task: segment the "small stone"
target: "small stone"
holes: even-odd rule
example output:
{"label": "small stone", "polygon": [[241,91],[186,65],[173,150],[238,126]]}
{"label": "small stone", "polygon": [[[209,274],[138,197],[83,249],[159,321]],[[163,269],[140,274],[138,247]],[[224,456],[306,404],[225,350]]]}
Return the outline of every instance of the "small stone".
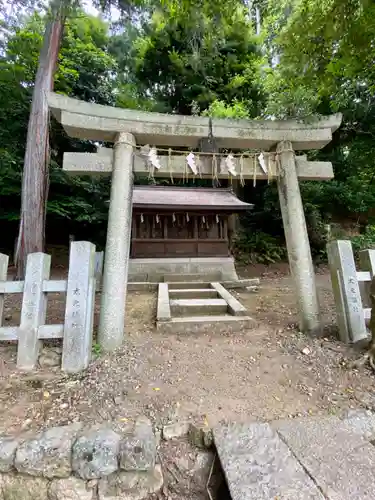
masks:
{"label": "small stone", "polygon": [[69,404],[67,403],[63,403],[60,405],[60,409],[67,409],[69,406]]}
{"label": "small stone", "polygon": [[92,489],[86,488],[86,482],[73,476],[68,477],[70,478],[60,479],[56,479],[51,482],[48,491],[48,500],[92,500],[93,494]]}
{"label": "small stone", "polygon": [[43,349],[38,361],[39,361],[39,365],[42,367],[51,367],[60,366],[61,362],[61,353],[55,351],[57,350],[53,349],[50,349],[47,348]]}
{"label": "small stone", "polygon": [[214,457],[212,452],[203,451],[199,451],[196,456],[195,460],[194,465],[191,471],[192,478],[195,484],[202,492],[206,492],[206,488],[207,482]]}
{"label": "small stone", "polygon": [[163,483],[163,477],[160,465],[156,465],[153,471],[145,472],[125,472],[123,471],[115,473],[106,478],[100,480],[98,492],[99,492],[98,500],[143,500],[148,499],[151,494],[156,493],[161,490]]}
{"label": "small stone", "polygon": [[150,420],[145,417],[141,417],[137,419],[133,432],[125,435],[120,444],[120,468],[126,471],[147,471],[153,469],[155,465],[156,455],[156,440]]}
{"label": "small stone", "polygon": [[0,472],[7,472],[12,471],[14,462],[16,451],[20,441],[10,438],[4,437],[0,437]]}
{"label": "small stone", "polygon": [[71,474],[71,456],[72,444],[81,425],[74,424],[69,426],[56,427],[49,429],[33,438],[25,441],[17,449],[14,463],[17,470],[21,473],[28,474],[34,476],[43,476],[47,478],[52,478],[56,477],[60,478],[67,477]]}
{"label": "small stone", "polygon": [[204,424],[199,424],[191,423],[189,430],[189,440],[191,444],[199,448],[210,448],[213,444],[213,436],[212,429],[208,426]]}
{"label": "small stone", "polygon": [[23,423],[21,427],[22,430],[26,430],[31,424],[32,423],[32,419],[26,419]]}
{"label": "small stone", "polygon": [[163,427],[163,439],[166,440],[182,438],[188,435],[190,426],[190,422],[185,422],[181,421],[183,422],[177,422],[170,424],[167,425]]}
{"label": "small stone", "polygon": [[307,355],[311,354],[311,350],[307,347],[306,347],[304,348],[303,348],[301,352],[303,353],[301,354]]}
{"label": "small stone", "polygon": [[156,446],[159,447],[160,445],[161,440],[161,436],[162,432],[158,429],[159,430],[155,430],[155,436]]}
{"label": "small stone", "polygon": [[92,479],[98,479],[113,473],[118,469],[118,456],[121,437],[111,429],[91,429],[79,437],[76,441],[73,447],[72,460],[72,467],[74,472],[80,477],[87,480]]}
{"label": "small stone", "polygon": [[9,474],[0,474],[0,500],[48,500],[47,493],[48,481],[42,478],[37,478],[28,476]]}

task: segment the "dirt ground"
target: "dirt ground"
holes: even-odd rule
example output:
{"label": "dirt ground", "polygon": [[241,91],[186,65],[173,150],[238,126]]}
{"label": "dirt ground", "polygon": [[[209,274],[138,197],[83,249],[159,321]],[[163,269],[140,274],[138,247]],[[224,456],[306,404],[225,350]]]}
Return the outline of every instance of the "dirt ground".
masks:
{"label": "dirt ground", "polygon": [[[38,370],[34,373],[23,374],[15,371],[16,345],[3,343],[0,348],[0,433],[15,434],[29,430],[78,421],[86,422],[110,422],[119,427],[141,413],[149,416],[157,426],[178,419],[205,417],[212,426],[223,420],[269,420],[308,414],[335,414],[347,409],[360,407],[375,408],[374,374],[366,368],[355,370],[349,367],[350,361],[358,357],[359,353],[335,340],[335,316],[328,272],[324,269],[319,272],[317,278],[325,328],[325,338],[313,339],[298,332],[292,281],[284,266],[266,269],[258,267],[239,270],[242,276],[260,276],[261,284],[259,293],[238,293],[239,298],[259,324],[257,328],[235,335],[216,334],[214,329],[208,335],[162,335],[154,329],[156,309],[156,293],[129,293],[127,311],[126,338],[123,347],[113,354],[104,354],[95,349],[95,358],[87,371],[78,376],[65,376],[57,368]],[[63,322],[64,299],[56,294],[50,294],[48,309],[48,323]],[[19,324],[19,297],[6,298],[4,325]],[[96,322],[99,309],[99,302],[96,307]]]}

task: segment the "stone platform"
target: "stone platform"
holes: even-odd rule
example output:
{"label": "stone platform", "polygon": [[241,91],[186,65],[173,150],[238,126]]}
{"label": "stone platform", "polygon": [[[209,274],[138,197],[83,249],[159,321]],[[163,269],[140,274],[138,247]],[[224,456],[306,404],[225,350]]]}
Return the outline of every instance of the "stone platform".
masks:
{"label": "stone platform", "polygon": [[195,275],[194,281],[204,280],[209,281],[237,281],[238,277],[235,267],[235,262],[233,257],[199,257],[195,258],[135,258],[129,260],[129,282],[156,282],[165,281],[165,275],[169,281],[186,281],[184,276],[191,275]]}
{"label": "stone platform", "polygon": [[166,283],[159,283],[158,288],[157,323],[157,329],[173,333],[220,332],[236,331],[254,327],[256,323],[251,317],[247,316],[247,310],[235,297],[218,282],[181,282],[173,281]]}
{"label": "stone platform", "polygon": [[214,439],[220,461],[225,475],[232,500],[371,500],[375,498],[375,448],[373,444],[375,437],[375,414],[364,411],[353,411],[344,418],[333,417],[292,419],[271,423],[233,424],[222,425],[214,429]]}

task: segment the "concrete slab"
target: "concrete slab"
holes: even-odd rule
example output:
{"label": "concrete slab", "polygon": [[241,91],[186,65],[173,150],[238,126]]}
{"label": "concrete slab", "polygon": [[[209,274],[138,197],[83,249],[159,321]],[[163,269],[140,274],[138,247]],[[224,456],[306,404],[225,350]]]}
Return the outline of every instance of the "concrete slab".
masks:
{"label": "concrete slab", "polygon": [[157,329],[164,333],[179,334],[226,334],[246,331],[257,327],[258,323],[252,318],[248,316],[235,316],[227,315],[213,316],[203,316],[181,317],[171,318],[171,320],[167,322],[157,322]]}
{"label": "concrete slab", "polygon": [[211,286],[210,282],[170,282],[169,284],[168,282],[169,290],[178,289],[206,289],[211,288]]}
{"label": "concrete slab", "polygon": [[267,424],[230,424],[220,426],[214,430],[214,440],[226,478],[232,500],[272,500],[276,499],[289,500],[324,500],[324,497],[312,480],[286,445],[273,429]]}
{"label": "concrete slab", "polygon": [[215,273],[191,273],[187,274],[173,273],[168,273],[164,275],[164,282],[170,283],[171,282],[208,282],[219,281],[222,279],[222,275],[219,271]]}
{"label": "concrete slab", "polygon": [[224,314],[228,311],[228,306],[227,302],[223,299],[176,299],[170,301],[171,312],[173,316],[177,316],[206,315],[213,315]]}
{"label": "concrete slab", "polygon": [[230,314],[237,316],[246,315],[247,311],[245,307],[228,291],[218,282],[214,282],[210,284],[214,290],[215,289],[220,297],[227,302],[228,306],[228,310]]}
{"label": "concrete slab", "polygon": [[305,469],[313,478],[328,500],[369,500],[374,498],[375,478],[375,447],[366,440],[363,435],[350,429],[350,422],[331,417],[274,422],[273,426]]}
{"label": "concrete slab", "polygon": [[171,318],[171,312],[169,299],[168,284],[164,283],[160,283],[158,289],[157,315],[157,321],[169,321]]}
{"label": "concrete slab", "polygon": [[188,289],[173,289],[169,290],[169,295],[170,299],[189,299],[193,298],[197,299],[206,298],[219,298],[218,294],[216,290],[212,288],[190,288]]}

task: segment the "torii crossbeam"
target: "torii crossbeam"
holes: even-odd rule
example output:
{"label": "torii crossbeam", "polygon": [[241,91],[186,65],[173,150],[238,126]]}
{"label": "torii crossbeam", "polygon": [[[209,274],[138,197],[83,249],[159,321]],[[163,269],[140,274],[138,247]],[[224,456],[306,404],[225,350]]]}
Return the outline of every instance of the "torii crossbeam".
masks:
{"label": "torii crossbeam", "polygon": [[[134,153],[137,145],[156,145],[160,147],[196,149],[212,131],[218,149],[235,150],[258,150],[268,152],[272,162],[277,161],[277,182],[291,272],[294,278],[300,316],[300,330],[315,333],[320,330],[320,317],[313,265],[298,180],[325,180],[333,178],[332,164],[328,162],[309,162],[305,155],[296,156],[295,151],[321,149],[331,141],[333,132],[340,126],[342,118],[340,113],[308,123],[293,121],[280,121],[236,120],[154,113],[110,107],[86,102],[51,93],[48,99],[50,110],[69,135],[76,138],[115,143],[113,149],[102,148],[98,153],[65,153],[63,168],[70,173],[80,175],[111,175],[112,179],[99,330],[99,340],[104,349],[111,350],[119,346],[123,340],[131,227],[133,174],[145,174],[149,172],[146,163]],[[160,156],[161,169],[155,170],[154,175],[179,178],[185,175],[185,159],[182,155]],[[246,179],[264,179],[270,176],[246,156],[241,159],[241,178]],[[213,177],[210,158],[202,158],[201,177]],[[227,176],[218,172],[217,177]]]}

